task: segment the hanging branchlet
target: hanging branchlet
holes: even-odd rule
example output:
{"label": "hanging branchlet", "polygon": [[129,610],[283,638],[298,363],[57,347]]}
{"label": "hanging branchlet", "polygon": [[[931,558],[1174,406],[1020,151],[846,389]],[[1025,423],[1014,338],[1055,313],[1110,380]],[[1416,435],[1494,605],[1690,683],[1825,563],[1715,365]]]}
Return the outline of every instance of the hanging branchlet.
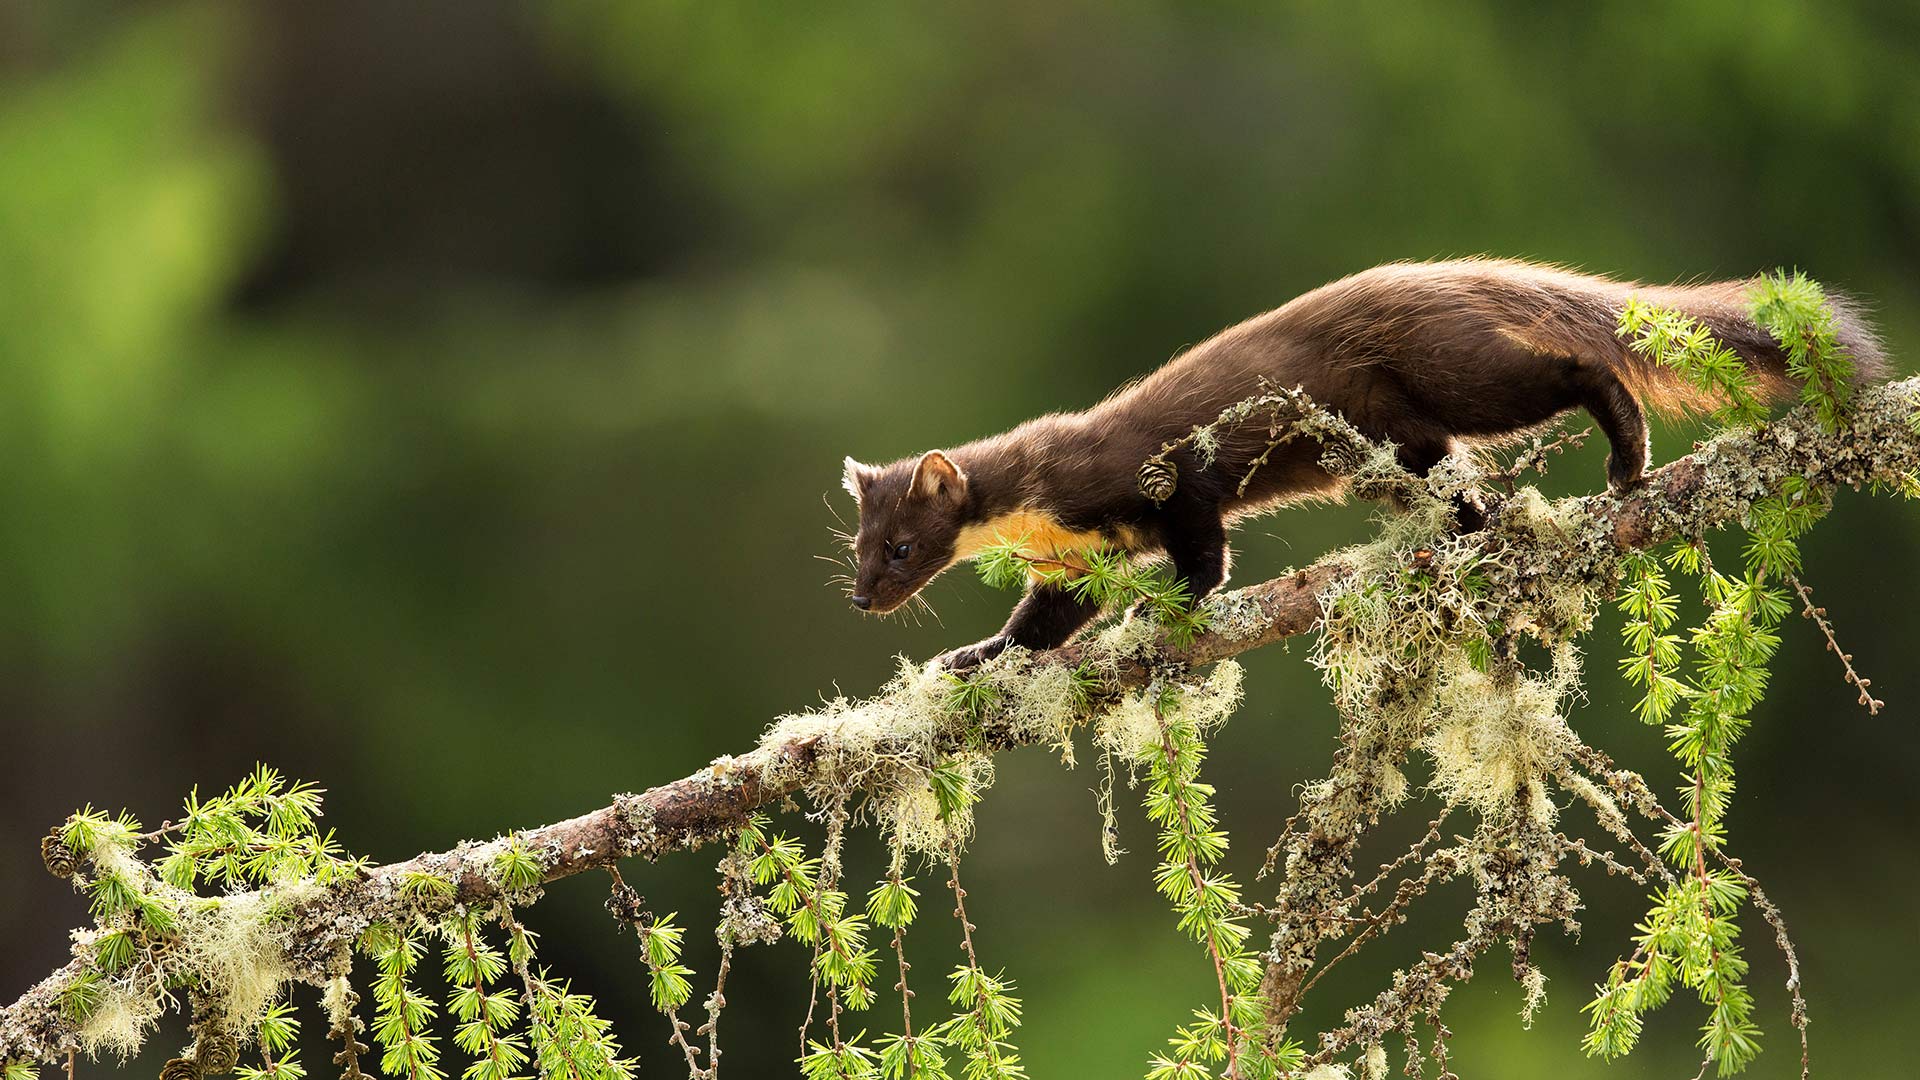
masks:
{"label": "hanging branchlet", "polygon": [[1853,655],[1841,648],[1826,609],[1815,604],[1811,590],[1796,574],[1788,574],[1785,579],[1794,587],[1802,602],[1801,616],[1815,623],[1824,637],[1826,649],[1839,659],[1843,669],[1844,681],[1858,690],[1858,702],[1871,716],[1877,716],[1886,703],[1869,693],[1872,680],[1858,674],[1853,665]]}
{"label": "hanging branchlet", "polygon": [[735,950],[742,945],[776,942],[781,934],[780,924],[768,911],[754,889],[749,866],[750,858],[757,847],[742,829],[719,863],[721,903],[715,931],[719,952],[713,989],[705,1000],[706,1020],[695,1033],[707,1040],[707,1071],[717,1076],[722,1054],[719,1038],[719,1021],[727,1003],[725,992]]}
{"label": "hanging branchlet", "polygon": [[648,970],[650,997],[654,1006],[669,1021],[669,1041],[683,1056],[690,1080],[700,1080],[711,1075],[711,1070],[701,1068],[698,1057],[699,1050],[687,1037],[692,1025],[680,1018],[678,1011],[692,997],[692,985],[688,978],[695,973],[680,962],[685,930],[673,923],[675,915],[655,916],[646,911],[644,899],[623,878],[617,866],[610,866],[607,870],[614,883],[605,906],[611,915],[635,934],[641,945],[642,958]]}
{"label": "hanging branchlet", "polygon": [[963,1071],[968,1080],[1025,1080],[1027,1073],[1011,1037],[1021,1022],[1022,1003],[1014,994],[1016,987],[1003,971],[989,973],[980,964],[974,938],[977,927],[970,919],[965,902],[966,892],[959,878],[960,854],[957,839],[947,849],[948,887],[954,898],[953,916],[961,927],[964,962],[949,972],[949,1002],[959,1011],[937,1028],[937,1032],[964,1060]]}
{"label": "hanging branchlet", "polygon": [[[298,1041],[300,1024],[293,1014],[292,1006],[284,1001],[271,1006],[263,1013],[255,1030],[255,1040],[262,1058],[261,1067],[243,1066],[238,1070],[238,1080],[304,1080],[307,1074],[294,1049]],[[203,1061],[201,1067],[203,1075],[212,1075],[216,1071]],[[220,1072],[231,1071],[233,1066],[229,1066]]]}
{"label": "hanging branchlet", "polygon": [[555,978],[549,969],[534,969],[538,936],[513,917],[510,910],[503,910],[499,919],[508,935],[507,960],[521,980],[528,1025],[530,1058],[547,1080],[632,1080],[635,1062],[621,1057],[621,1046],[608,1021],[598,1015],[594,999],[573,990],[570,982]]}
{"label": "hanging branchlet", "polygon": [[858,1046],[860,1038],[844,1039],[838,1026],[841,1007],[865,1010],[874,1000],[871,984],[877,967],[876,953],[866,945],[867,921],[865,915],[847,912],[848,898],[823,871],[823,859],[806,856],[800,842],[786,835],[768,835],[760,824],[749,822],[739,842],[755,851],[748,868],[755,884],[770,888],[767,907],[785,922],[794,939],[814,949],[809,973],[815,984],[827,988],[831,1041],[823,1043],[810,1038],[806,1024],[802,1029],[802,1069],[809,1077],[842,1075],[831,1070],[863,1068],[872,1061],[872,1053]]}
{"label": "hanging branchlet", "polygon": [[[1669,563],[1699,578],[1710,613],[1689,637],[1697,674],[1687,683],[1671,673],[1680,660],[1679,638],[1665,632],[1674,620],[1675,602],[1657,565],[1646,554],[1629,557],[1625,636],[1632,654],[1623,665],[1627,679],[1642,688],[1641,718],[1666,725],[1670,748],[1686,771],[1680,794],[1685,817],[1667,816],[1660,851],[1683,875],[1657,892],[1632,954],[1614,965],[1587,1009],[1592,1022],[1585,1046],[1590,1054],[1611,1058],[1630,1052],[1640,1036],[1643,1014],[1667,1002],[1676,987],[1692,988],[1708,1011],[1699,1042],[1708,1066],[1725,1076],[1743,1069],[1760,1051],[1736,916],[1750,895],[1748,879],[1725,854],[1727,812],[1735,786],[1731,750],[1749,724],[1749,715],[1766,690],[1770,660],[1780,641],[1775,629],[1790,604],[1773,582],[1793,583],[1810,615],[1817,612],[1801,580],[1798,539],[1825,514],[1830,500],[1804,477],[1790,476],[1748,512],[1743,575],[1730,579],[1705,563],[1702,543],[1675,545]],[[1784,273],[1760,280],[1750,298],[1754,317],[1780,340],[1788,354],[1790,373],[1802,381],[1801,399],[1827,430],[1837,429],[1851,413],[1853,362],[1838,345],[1834,320],[1817,285]],[[1702,389],[1723,395],[1722,419],[1751,424],[1758,419],[1744,367],[1728,361],[1728,351],[1674,314],[1631,306],[1621,319],[1622,336],[1634,335],[1634,348],[1680,371]],[[1816,616],[1865,705],[1878,710],[1820,613]],[[1783,946],[1790,949],[1776,908],[1769,913]],[[1794,1024],[1804,1028],[1796,975]]]}
{"label": "hanging branchlet", "polygon": [[917,913],[919,892],[912,887],[912,878],[903,874],[906,848],[897,840],[892,844],[888,875],[868,894],[867,913],[870,924],[892,931],[892,946],[899,979],[893,987],[901,998],[902,1026],[899,1033],[885,1036],[876,1043],[880,1075],[888,1080],[918,1077],[927,1080],[947,1080],[946,1039],[941,1025],[925,1026],[916,1034],[911,1006],[915,995],[911,987],[905,941],[907,931]]}
{"label": "hanging branchlet", "polygon": [[341,1080],[363,1080],[365,1075],[360,1066],[360,1057],[370,1051],[369,1046],[358,1039],[365,1025],[355,1014],[361,997],[355,990],[344,972],[330,979],[323,994],[323,1004],[329,1016],[330,1023],[328,1037],[339,1042],[341,1048],[333,1054],[332,1061],[341,1071]]}
{"label": "hanging branchlet", "polygon": [[508,959],[486,939],[480,918],[470,910],[461,909],[440,928],[445,944],[443,958],[445,979],[452,992],[447,1008],[457,1022],[454,1043],[473,1060],[463,1074],[463,1080],[513,1080],[528,1060],[525,1039],[515,1031],[522,1009],[513,989],[496,985],[509,968]]}
{"label": "hanging branchlet", "polygon": [[425,950],[425,944],[412,933],[384,924],[371,927],[361,939],[362,947],[376,963],[377,976],[372,985],[375,1005],[374,1039],[383,1049],[380,1070],[393,1080],[444,1080],[445,1072],[439,1065],[438,1038],[427,1029],[438,1011],[432,1000],[413,985],[412,974]]}
{"label": "hanging branchlet", "polygon": [[1298,1064],[1300,1056],[1296,1043],[1277,1044],[1267,1030],[1267,1011],[1259,990],[1263,970],[1256,955],[1246,947],[1251,931],[1237,912],[1241,889],[1231,876],[1216,869],[1230,844],[1211,804],[1214,788],[1198,779],[1206,751],[1202,725],[1185,711],[1183,688],[1169,681],[1146,690],[1158,734],[1139,750],[1149,775],[1145,803],[1148,817],[1159,829],[1158,846],[1162,860],[1155,874],[1156,888],[1175,907],[1178,928],[1201,945],[1209,957],[1219,996],[1219,1007],[1194,1009],[1195,1022],[1181,1027],[1169,1041],[1171,1052],[1152,1056],[1148,1080],[1173,1080],[1212,1075],[1212,1066],[1232,1080],[1264,1080]]}

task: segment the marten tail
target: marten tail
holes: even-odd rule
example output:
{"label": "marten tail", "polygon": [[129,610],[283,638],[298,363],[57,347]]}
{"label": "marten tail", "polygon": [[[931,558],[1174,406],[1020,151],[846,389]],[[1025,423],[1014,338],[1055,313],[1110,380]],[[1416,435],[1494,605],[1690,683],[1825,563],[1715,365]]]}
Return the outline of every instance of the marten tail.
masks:
{"label": "marten tail", "polygon": [[[1533,292],[1532,302],[1517,305],[1530,315],[1518,325],[1502,326],[1500,334],[1534,351],[1584,357],[1603,356],[1644,407],[1669,417],[1707,411],[1723,403],[1717,394],[1699,389],[1660,359],[1638,352],[1617,331],[1621,311],[1630,299],[1679,312],[1698,321],[1745,362],[1755,378],[1755,391],[1763,400],[1778,401],[1795,396],[1800,384],[1788,372],[1788,354],[1777,339],[1751,316],[1751,298],[1759,278],[1685,285],[1646,286],[1529,267],[1519,293]],[[1827,301],[1836,318],[1837,343],[1853,363],[1855,384],[1867,385],[1884,379],[1889,368],[1879,339],[1855,302],[1845,296],[1827,293]]]}
{"label": "marten tail", "polygon": [[[1763,400],[1776,401],[1792,398],[1798,392],[1799,382],[1788,373],[1788,352],[1768,329],[1755,321],[1751,313],[1751,298],[1757,278],[1704,284],[1631,288],[1628,294],[1646,304],[1678,311],[1702,323],[1718,341],[1739,355],[1754,376],[1755,390]],[[1647,408],[1667,416],[1707,411],[1722,403],[1718,395],[1698,388],[1657,358],[1631,348],[1626,338],[1616,338],[1615,366],[1622,379]],[[1855,383],[1866,384],[1884,379],[1888,367],[1878,338],[1851,298],[1829,294],[1827,300],[1835,316],[1837,345],[1852,360]]]}

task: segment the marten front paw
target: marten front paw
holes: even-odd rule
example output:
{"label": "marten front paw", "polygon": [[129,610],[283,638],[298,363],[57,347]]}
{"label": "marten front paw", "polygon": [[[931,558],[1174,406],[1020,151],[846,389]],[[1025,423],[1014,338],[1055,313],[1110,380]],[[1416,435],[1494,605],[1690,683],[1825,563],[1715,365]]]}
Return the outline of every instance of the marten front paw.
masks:
{"label": "marten front paw", "polygon": [[1644,484],[1647,478],[1644,464],[1622,463],[1617,456],[1610,455],[1607,464],[1608,485],[1610,492],[1617,496],[1622,496],[1630,493]]}
{"label": "marten front paw", "polygon": [[934,660],[935,666],[952,672],[966,672],[1000,655],[1010,645],[1010,639],[1003,635],[996,635],[979,643],[951,651]]}
{"label": "marten front paw", "polygon": [[1647,476],[1643,471],[1630,476],[1609,474],[1608,485],[1610,493],[1618,497],[1623,497],[1632,493],[1645,485],[1647,481]]}

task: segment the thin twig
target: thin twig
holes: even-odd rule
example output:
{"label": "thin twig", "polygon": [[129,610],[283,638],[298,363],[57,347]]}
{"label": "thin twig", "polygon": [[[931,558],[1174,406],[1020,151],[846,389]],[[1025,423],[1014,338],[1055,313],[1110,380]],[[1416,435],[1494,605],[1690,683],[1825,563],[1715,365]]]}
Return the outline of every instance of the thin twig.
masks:
{"label": "thin twig", "polygon": [[1845,680],[1859,691],[1858,703],[1866,708],[1870,716],[1877,716],[1885,702],[1873,697],[1868,690],[1872,680],[1860,676],[1852,665],[1852,654],[1844,652],[1839,645],[1833,628],[1826,615],[1826,608],[1814,605],[1810,588],[1796,575],[1788,574],[1787,579],[1797,591],[1803,602],[1802,617],[1814,620],[1826,638],[1826,649],[1839,657],[1843,666]]}
{"label": "thin twig", "polygon": [[1397,888],[1394,898],[1379,913],[1360,916],[1367,923],[1342,951],[1317,969],[1300,988],[1298,996],[1303,997],[1331,970],[1342,961],[1352,956],[1367,942],[1387,932],[1392,926],[1404,921],[1404,910],[1437,882],[1458,872],[1460,866],[1443,851],[1427,864],[1421,875],[1403,880]]}
{"label": "thin twig", "polygon": [[1543,475],[1547,472],[1548,456],[1564,453],[1568,448],[1581,448],[1594,429],[1589,426],[1577,432],[1565,433],[1549,441],[1538,435],[1533,437],[1529,446],[1516,455],[1507,468],[1489,476],[1489,480],[1500,485],[1509,496],[1515,492],[1517,480],[1528,471],[1536,471]]}
{"label": "thin twig", "polygon": [[1649,884],[1649,877],[1638,869],[1620,862],[1609,852],[1593,849],[1583,839],[1559,833],[1555,836],[1565,852],[1571,853],[1585,866],[1597,861],[1611,874],[1624,875],[1637,884]]}

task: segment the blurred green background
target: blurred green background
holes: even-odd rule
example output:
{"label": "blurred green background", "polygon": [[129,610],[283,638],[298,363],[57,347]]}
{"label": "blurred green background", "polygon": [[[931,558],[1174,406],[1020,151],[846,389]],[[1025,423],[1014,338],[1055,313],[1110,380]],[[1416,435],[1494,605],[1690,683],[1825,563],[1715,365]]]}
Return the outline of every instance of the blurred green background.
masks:
{"label": "blurred green background", "polygon": [[[781,711],[877,686],[894,662],[983,637],[1011,603],[958,572],[929,590],[945,625],[861,620],[825,582],[842,454],[881,460],[986,434],[1045,410],[1080,407],[1221,326],[1380,260],[1489,252],[1659,280],[1796,266],[1870,300],[1898,360],[1920,336],[1920,10],[1910,3],[1450,4],[778,4],[466,0],[197,4],[0,0],[0,863],[0,998],[63,961],[85,904],[39,870],[35,838],[85,801],[164,819],[191,785],[224,787],[259,759],[324,784],[344,843],[381,861],[578,813],[745,747]],[[1798,932],[1821,1075],[1913,1078],[1903,1032],[1920,1004],[1920,891],[1916,508],[1848,494],[1809,545],[1810,577],[1890,710],[1867,719],[1808,624],[1792,621],[1775,689],[1746,744],[1735,842]],[[1035,1077],[1134,1076],[1211,983],[1149,885],[1151,835],[1129,806],[1120,866],[1100,861],[1091,766],[1068,772],[1038,750],[1005,757],[968,870],[985,960],[1018,980],[1029,1008],[1021,1042]],[[1540,938],[1550,1005],[1529,1033],[1498,957],[1449,1006],[1459,1073],[1482,1078],[1691,1076],[1697,1009],[1682,1000],[1655,1019],[1639,1054],[1609,1067],[1579,1055],[1580,1007],[1642,908],[1631,884],[1587,873],[1585,934]],[[1220,738],[1212,767],[1243,879],[1331,748],[1335,719],[1299,644],[1248,658],[1248,704]],[[603,882],[564,882],[531,916],[556,964],[596,993],[650,1073],[675,1074],[632,944],[599,910]],[[742,955],[725,1024],[732,1076],[785,1074],[804,1000],[804,954],[788,943]],[[1367,534],[1370,506],[1294,509],[1240,531],[1238,580],[1252,582]],[[1456,889],[1321,986],[1298,1033],[1330,1024],[1421,948],[1448,941],[1465,901]],[[1592,639],[1582,732],[1664,782],[1662,740],[1633,721],[1614,669],[1615,615]],[[629,873],[653,904],[692,923],[690,964],[711,974],[712,860],[704,853]],[[1798,1075],[1771,936],[1749,915],[1747,938],[1769,1048],[1750,1076]],[[917,934],[922,1010],[935,1013],[951,935],[936,917]],[[1600,448],[1546,478],[1551,494],[1599,487]],[[1417,806],[1368,855],[1392,851],[1426,821]],[[1698,427],[1658,432],[1656,458],[1683,453]],[[878,871],[878,845],[864,837],[850,854],[856,877]],[[179,1041],[169,1028],[137,1070]]]}

